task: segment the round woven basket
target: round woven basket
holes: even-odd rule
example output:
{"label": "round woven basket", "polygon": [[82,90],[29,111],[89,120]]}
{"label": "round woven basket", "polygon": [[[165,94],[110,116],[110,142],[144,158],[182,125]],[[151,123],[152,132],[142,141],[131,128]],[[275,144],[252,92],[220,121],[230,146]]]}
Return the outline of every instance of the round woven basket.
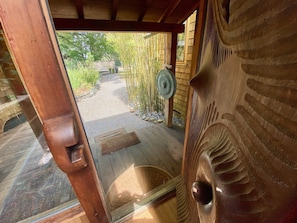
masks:
{"label": "round woven basket", "polygon": [[137,167],[132,167],[128,169],[112,183],[107,192],[106,197],[107,204],[110,211],[117,209],[119,207],[132,201],[136,202],[144,198],[148,192],[157,187],[163,184],[173,178],[170,174],[163,170],[157,167],[151,166],[135,166]]}

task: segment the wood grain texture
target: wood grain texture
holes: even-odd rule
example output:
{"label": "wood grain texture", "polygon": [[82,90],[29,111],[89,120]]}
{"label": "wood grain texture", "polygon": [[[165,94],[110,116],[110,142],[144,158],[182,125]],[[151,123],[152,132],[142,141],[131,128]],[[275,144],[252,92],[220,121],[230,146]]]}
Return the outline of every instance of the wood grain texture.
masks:
{"label": "wood grain texture", "polygon": [[[52,23],[46,3],[43,1],[34,0],[28,2],[16,1],[10,2],[4,1],[0,1],[0,19],[12,56],[17,64],[23,80],[24,84],[42,122],[48,120],[48,127],[53,127],[52,131],[45,131],[45,135],[51,151],[55,150],[54,157],[57,163],[70,160],[64,149],[74,151],[74,144],[68,144],[64,139],[65,135],[61,134],[56,144],[54,135],[58,136],[57,132],[54,133],[55,127],[62,126],[62,124],[52,125],[54,120],[65,115],[73,115],[74,129],[78,131],[78,138],[74,140],[77,146],[82,146],[85,148],[80,150],[82,155],[87,159],[84,168],[77,169],[73,172],[66,171],[77,196],[89,219],[93,222],[109,222],[109,214],[107,211],[95,167],[89,147],[71,90],[69,82],[66,75],[66,71],[59,51]],[[61,159],[62,154],[57,151],[59,146],[65,158]],[[9,16],[18,10],[14,17]],[[74,163],[71,157],[71,163],[75,166],[75,161]],[[22,26],[18,26],[21,22]],[[24,50],[29,48],[31,50]],[[61,144],[64,144],[61,148]]]}
{"label": "wood grain texture", "polygon": [[140,141],[140,143],[124,149],[115,152],[111,154],[102,155],[101,148],[99,143],[95,143],[91,145],[93,156],[101,179],[100,179],[105,192],[106,193],[113,182],[124,173],[128,169],[132,167],[147,165],[156,167],[164,170],[174,177],[180,175],[181,171],[182,153],[183,145],[182,143],[184,135],[184,131],[181,129],[169,129],[163,124],[155,124],[154,126],[138,129],[136,133]]}
{"label": "wood grain texture", "polygon": [[[73,1],[65,0],[48,0],[54,20],[57,18],[61,21],[56,24],[57,29],[65,28],[65,25],[72,29],[76,27],[82,30],[86,30],[86,29],[92,21],[97,21],[92,24],[98,24],[97,22],[104,26],[92,25],[93,30],[102,29],[100,30],[127,31],[149,31],[172,32],[174,31],[171,25],[182,24],[197,8],[199,4],[199,1],[193,0],[177,0],[173,1],[165,0],[161,2],[157,0],[131,0],[127,1],[111,0],[96,0]],[[73,24],[66,20],[73,19]],[[75,25],[80,22],[79,28]],[[145,27],[140,27],[142,22]],[[127,24],[131,24],[128,27]],[[163,24],[167,24],[164,27]]]}
{"label": "wood grain texture", "polygon": [[[296,148],[297,138],[297,111],[296,106],[297,90],[297,78],[296,74],[297,64],[296,42],[295,40],[297,19],[295,13],[297,9],[296,1],[271,1],[267,2],[255,1],[241,1],[209,0],[207,4],[206,20],[201,48],[201,54],[198,73],[190,83],[194,89],[192,112],[185,155],[185,164],[183,172],[185,179],[185,195],[180,198],[185,203],[181,208],[188,211],[188,222],[297,222],[297,162],[297,152]],[[195,201],[191,195],[192,183],[199,181],[205,182],[212,187],[212,201],[205,205]]]}

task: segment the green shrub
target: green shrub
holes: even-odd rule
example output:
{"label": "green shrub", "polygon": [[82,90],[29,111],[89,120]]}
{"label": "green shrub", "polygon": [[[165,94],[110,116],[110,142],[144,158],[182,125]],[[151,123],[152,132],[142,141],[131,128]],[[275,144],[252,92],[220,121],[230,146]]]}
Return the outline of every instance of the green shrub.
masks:
{"label": "green shrub", "polygon": [[91,67],[83,67],[80,69],[82,80],[82,82],[87,85],[93,87],[95,85],[97,80],[99,76],[99,72],[98,72],[94,69]]}
{"label": "green shrub", "polygon": [[67,69],[69,79],[73,90],[75,91],[82,85],[82,81],[80,76],[80,72],[76,69],[68,68],[70,69]]}
{"label": "green shrub", "polygon": [[90,89],[95,86],[96,83],[99,78],[99,72],[93,67],[93,63],[75,64],[77,65],[71,64],[67,64],[66,62],[66,66],[68,74],[68,75],[72,88],[73,89],[75,93],[81,89]]}

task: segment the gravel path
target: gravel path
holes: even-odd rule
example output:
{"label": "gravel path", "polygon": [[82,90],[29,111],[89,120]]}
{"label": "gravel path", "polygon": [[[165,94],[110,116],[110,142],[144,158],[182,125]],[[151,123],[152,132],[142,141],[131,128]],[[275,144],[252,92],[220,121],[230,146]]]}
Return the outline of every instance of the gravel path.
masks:
{"label": "gravel path", "polygon": [[153,123],[148,122],[144,121],[133,113],[131,113],[128,101],[128,97],[125,80],[121,78],[118,74],[109,74],[101,76],[100,87],[98,91],[92,96],[81,99],[77,102],[87,135],[91,144],[93,138],[98,135],[120,128],[124,127],[128,133],[135,130],[153,125]]}

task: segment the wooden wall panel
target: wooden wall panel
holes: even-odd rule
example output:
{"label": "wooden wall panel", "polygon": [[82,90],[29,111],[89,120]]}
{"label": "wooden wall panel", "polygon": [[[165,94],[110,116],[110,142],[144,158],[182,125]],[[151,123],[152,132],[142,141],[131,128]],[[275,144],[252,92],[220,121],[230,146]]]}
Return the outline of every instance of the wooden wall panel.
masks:
{"label": "wooden wall panel", "polygon": [[194,13],[188,18],[185,33],[186,33],[185,50],[185,60],[183,61],[177,61],[176,67],[176,71],[177,89],[174,100],[174,111],[176,111],[176,115],[180,117],[184,122],[186,122],[187,110],[188,100],[189,86],[189,82],[191,78],[191,74],[192,56],[194,41],[195,26],[196,18],[196,13]]}

